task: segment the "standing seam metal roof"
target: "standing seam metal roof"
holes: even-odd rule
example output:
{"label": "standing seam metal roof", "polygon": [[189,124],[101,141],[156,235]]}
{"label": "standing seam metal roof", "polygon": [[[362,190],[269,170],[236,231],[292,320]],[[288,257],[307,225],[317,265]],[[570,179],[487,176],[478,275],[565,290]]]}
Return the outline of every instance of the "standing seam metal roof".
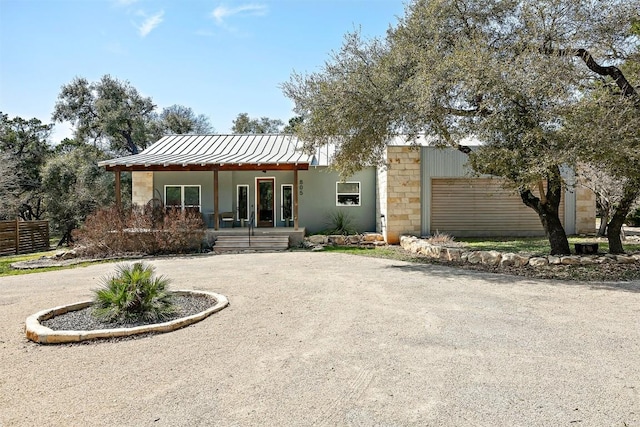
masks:
{"label": "standing seam metal roof", "polygon": [[302,144],[294,135],[272,134],[262,134],[222,135],[170,135],[162,138],[138,154],[99,162],[99,166],[159,165],[253,164],[317,164],[315,156],[302,153]]}

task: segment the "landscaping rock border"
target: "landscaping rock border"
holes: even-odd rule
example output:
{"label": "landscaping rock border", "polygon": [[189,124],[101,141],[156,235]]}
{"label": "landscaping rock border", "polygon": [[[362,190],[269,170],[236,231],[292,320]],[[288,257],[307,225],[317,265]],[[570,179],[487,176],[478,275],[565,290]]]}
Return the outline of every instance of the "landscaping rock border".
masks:
{"label": "landscaping rock border", "polygon": [[442,261],[451,261],[491,266],[510,267],[523,267],[527,265],[534,267],[538,267],[558,265],[587,265],[611,263],[621,264],[640,263],[640,253],[622,255],[606,254],[585,255],[547,256],[539,256],[511,253],[503,253],[496,251],[468,251],[463,249],[431,244],[427,240],[412,236],[401,236],[400,245],[404,250]]}
{"label": "landscaping rock border", "polygon": [[32,341],[43,344],[55,344],[77,342],[102,338],[115,338],[147,333],[159,333],[173,331],[200,321],[212,314],[225,308],[230,303],[224,295],[206,291],[186,290],[171,291],[177,295],[187,295],[191,294],[208,296],[215,299],[216,303],[205,311],[189,316],[162,323],[125,328],[118,328],[83,331],[67,330],[61,331],[48,328],[42,325],[40,321],[69,312],[83,309],[91,305],[93,301],[85,301],[43,310],[28,317],[25,323],[25,330],[27,338]]}
{"label": "landscaping rock border", "polygon": [[317,251],[322,250],[327,246],[362,246],[366,247],[385,246],[386,244],[383,234],[377,233],[362,233],[364,234],[348,235],[323,235],[321,234],[305,237],[303,244],[303,247]]}

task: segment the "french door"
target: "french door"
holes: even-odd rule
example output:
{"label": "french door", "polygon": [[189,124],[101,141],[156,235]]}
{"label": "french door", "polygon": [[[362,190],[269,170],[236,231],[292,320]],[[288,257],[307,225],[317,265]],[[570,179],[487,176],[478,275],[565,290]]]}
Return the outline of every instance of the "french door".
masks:
{"label": "french door", "polygon": [[274,227],[274,221],[275,217],[274,204],[275,198],[274,196],[275,178],[259,178],[256,183],[257,189],[256,193],[257,219],[256,223],[257,227]]}

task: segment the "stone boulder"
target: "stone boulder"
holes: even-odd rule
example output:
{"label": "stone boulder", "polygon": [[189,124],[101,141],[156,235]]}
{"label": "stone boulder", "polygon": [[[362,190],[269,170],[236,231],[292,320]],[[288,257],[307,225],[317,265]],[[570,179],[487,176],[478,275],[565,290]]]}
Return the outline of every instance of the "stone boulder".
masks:
{"label": "stone boulder", "polygon": [[560,265],[561,263],[561,257],[552,255],[548,257],[549,264],[552,265]]}
{"label": "stone boulder", "polygon": [[500,267],[512,267],[510,266],[518,267],[526,266],[529,261],[529,257],[523,256],[518,254],[510,253],[503,253],[500,262]]}
{"label": "stone boulder", "polygon": [[440,258],[443,259],[447,261],[457,262],[461,261],[461,257],[463,252],[461,249],[453,248],[445,248],[441,251]]}
{"label": "stone boulder", "polygon": [[428,242],[423,242],[423,244],[421,244],[417,253],[421,254],[428,257],[432,257],[432,246],[427,243]]}
{"label": "stone boulder", "polygon": [[363,236],[363,240],[366,242],[377,242],[384,241],[384,238],[382,234],[378,233],[365,233]]}
{"label": "stone boulder", "polygon": [[636,262],[635,258],[633,256],[621,255],[616,255],[616,262],[622,264],[628,264]]}
{"label": "stone boulder", "polygon": [[349,244],[359,244],[361,240],[361,236],[357,235],[349,235],[351,236],[347,236],[346,240],[347,240]]}
{"label": "stone boulder", "polygon": [[575,265],[580,264],[580,257],[578,256],[570,255],[568,256],[564,256],[560,257],[560,261],[562,265]]}
{"label": "stone boulder", "polygon": [[480,251],[471,251],[473,252],[469,252],[467,258],[467,262],[471,263],[472,264],[478,264],[482,262],[482,256]]}
{"label": "stone boulder", "polygon": [[550,263],[546,257],[533,257],[529,259],[529,265],[536,267],[546,266]]}
{"label": "stone boulder", "polygon": [[325,235],[313,235],[308,237],[308,240],[311,244],[316,245],[327,244],[328,242],[328,237]]}
{"label": "stone boulder", "polygon": [[495,266],[499,264],[503,255],[500,252],[496,251],[482,251],[480,255],[482,264],[487,265]]}
{"label": "stone boulder", "polygon": [[77,254],[75,250],[58,250],[51,258],[51,259],[60,260],[66,260],[73,259],[77,257]]}
{"label": "stone boulder", "polygon": [[343,235],[329,235],[328,237],[327,235],[328,242],[332,243],[332,244],[340,246],[345,245],[346,241],[345,236]]}

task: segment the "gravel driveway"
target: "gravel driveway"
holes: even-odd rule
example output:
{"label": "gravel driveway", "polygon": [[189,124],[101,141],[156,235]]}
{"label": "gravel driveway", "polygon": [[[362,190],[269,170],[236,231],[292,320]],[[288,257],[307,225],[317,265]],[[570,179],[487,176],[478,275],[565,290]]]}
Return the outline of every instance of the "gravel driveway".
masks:
{"label": "gravel driveway", "polygon": [[173,279],[172,289],[188,288],[215,291],[228,296],[231,306],[205,320],[175,332],[136,339],[45,347],[28,342],[23,333],[25,317],[42,309],[87,299],[103,275],[113,272],[114,264],[103,264],[69,270],[0,278],[0,426],[92,425],[161,426],[333,425],[374,426],[640,426],[640,283],[594,285],[534,280],[332,253],[291,252],[154,259],[157,272]]}

